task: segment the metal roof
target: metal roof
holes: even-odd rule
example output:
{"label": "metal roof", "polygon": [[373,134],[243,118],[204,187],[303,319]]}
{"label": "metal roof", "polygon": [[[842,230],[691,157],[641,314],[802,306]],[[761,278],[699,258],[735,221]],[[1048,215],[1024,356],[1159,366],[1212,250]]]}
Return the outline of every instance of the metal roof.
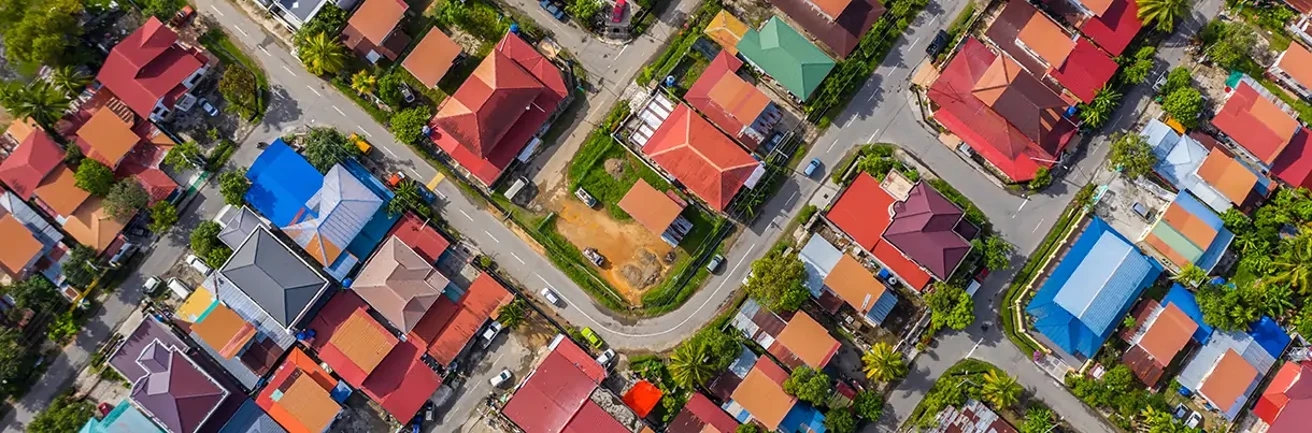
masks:
{"label": "metal roof", "polygon": [[220,299],[249,321],[256,322],[243,314],[248,300],[287,330],[293,328],[309,308],[327,290],[328,282],[265,228],[253,232],[217,272],[217,292]]}

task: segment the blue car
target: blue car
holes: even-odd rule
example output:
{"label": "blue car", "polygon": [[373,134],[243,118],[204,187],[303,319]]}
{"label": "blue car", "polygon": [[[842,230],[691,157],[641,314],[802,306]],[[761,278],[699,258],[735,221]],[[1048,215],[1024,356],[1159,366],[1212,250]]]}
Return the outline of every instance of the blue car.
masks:
{"label": "blue car", "polygon": [[542,0],[540,3],[540,7],[544,9],[550,15],[561,21],[566,21],[567,17],[562,7],[559,6],[554,2],[550,0]]}
{"label": "blue car", "polygon": [[804,176],[810,177],[821,167],[821,162],[819,158],[815,158],[810,161],[806,167],[803,172]]}

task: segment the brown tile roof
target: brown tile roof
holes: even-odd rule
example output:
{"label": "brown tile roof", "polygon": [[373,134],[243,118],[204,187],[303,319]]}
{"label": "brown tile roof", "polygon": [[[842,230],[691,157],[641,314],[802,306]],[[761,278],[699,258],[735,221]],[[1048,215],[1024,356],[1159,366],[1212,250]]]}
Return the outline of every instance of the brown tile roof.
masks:
{"label": "brown tile roof", "polygon": [[100,162],[111,168],[115,168],[132,149],[139,143],[140,139],[132,130],[132,125],[121,118],[110,109],[101,109],[94,114],[87,123],[77,130],[77,143],[87,156]]}
{"label": "brown tile roof", "polygon": [[371,372],[383,359],[397,343],[396,338],[377,326],[365,310],[356,310],[341,326],[330,339],[329,344],[334,346],[359,368],[366,372]]}
{"label": "brown tile roof", "polygon": [[91,196],[88,192],[77,187],[74,171],[61,165],[43,179],[36,189],[35,194],[45,204],[61,216],[70,216]]}
{"label": "brown tile roof", "polygon": [[876,279],[874,275],[858,261],[845,253],[826,277],[824,281],[825,286],[836,293],[845,301],[855,309],[863,313],[867,312],[887,289],[885,285]]}
{"label": "brown tile roof", "polygon": [[321,387],[310,375],[303,374],[293,378],[291,383],[279,401],[281,407],[292,416],[298,420],[311,432],[324,432],[340,411],[340,407],[331,397],[328,391]]}
{"label": "brown tile roof", "polygon": [[1293,80],[1306,87],[1312,88],[1312,53],[1300,43],[1292,43],[1275,65],[1289,75]]}
{"label": "brown tile roof", "polygon": [[1256,175],[1234,159],[1226,154],[1218,148],[1213,148],[1197,170],[1197,175],[1203,180],[1218,190],[1235,204],[1243,204],[1257,182]]}
{"label": "brown tile roof", "polygon": [[1137,345],[1129,348],[1121,358],[1121,362],[1126,365],[1143,384],[1150,387],[1155,386],[1163,374],[1165,366],[1158,363],[1145,349]]}
{"label": "brown tile roof", "polygon": [[[348,27],[353,28],[366,39],[376,45],[382,45],[387,37],[399,22],[408,8],[408,4],[402,0],[366,0],[348,20]],[[355,46],[348,46],[349,49]]]}
{"label": "brown tile roof", "polygon": [[1062,65],[1075,46],[1075,41],[1061,27],[1041,13],[1035,13],[1021,30],[1019,36],[1019,41],[1023,43],[1042,58],[1051,67],[1058,67]]}
{"label": "brown tile roof", "polygon": [[1168,365],[1178,352],[1183,349],[1198,328],[1198,324],[1174,304],[1168,304],[1163,310],[1141,338],[1138,344],[1162,366]]}
{"label": "brown tile roof", "polygon": [[754,419],[769,431],[774,431],[797,401],[796,397],[788,395],[783,389],[782,383],[789,375],[768,357],[759,357],[752,369],[734,391],[731,398],[750,413]]}
{"label": "brown tile roof", "polygon": [[827,330],[807,313],[799,311],[778,336],[778,341],[785,346],[796,356],[809,366],[818,370],[825,367],[840,347],[839,342],[830,335]]}
{"label": "brown tile roof", "polygon": [[402,62],[403,67],[422,83],[430,87],[434,88],[451,67],[453,62],[460,54],[462,50],[451,38],[434,26],[425,36],[411,51]]}
{"label": "brown tile roof", "polygon": [[231,359],[238,354],[245,345],[255,335],[255,328],[225,305],[217,303],[201,321],[192,325],[191,330],[226,359]]}
{"label": "brown tile roof", "polygon": [[352,285],[353,291],[377,310],[381,316],[402,332],[410,332],[442,295],[449,280],[435,270],[433,266],[399,238],[392,235],[367,262]]}
{"label": "brown tile roof", "polygon": [[1204,380],[1200,392],[1223,411],[1229,411],[1243,393],[1256,377],[1258,373],[1256,369],[1232,349],[1227,349],[1226,353],[1219,359],[1211,372]]}
{"label": "brown tile roof", "polygon": [[0,248],[0,269],[12,276],[20,275],[23,269],[41,252],[43,245],[38,241],[33,233],[16,218],[11,214],[5,214],[0,220],[0,237],[4,243],[4,248]]}
{"label": "brown tile roof", "polygon": [[64,224],[64,228],[76,241],[91,247],[99,252],[103,252],[115,239],[126,225],[108,214],[103,207],[100,198],[91,198],[77,208]]}
{"label": "brown tile roof", "polygon": [[713,17],[704,30],[704,33],[710,38],[720,44],[723,49],[731,55],[737,55],[736,45],[742,38],[748,30],[748,26],[728,11],[723,9]]}
{"label": "brown tile roof", "polygon": [[658,235],[662,234],[681,213],[686,204],[677,202],[642,179],[639,179],[619,202],[618,206],[650,231]]}

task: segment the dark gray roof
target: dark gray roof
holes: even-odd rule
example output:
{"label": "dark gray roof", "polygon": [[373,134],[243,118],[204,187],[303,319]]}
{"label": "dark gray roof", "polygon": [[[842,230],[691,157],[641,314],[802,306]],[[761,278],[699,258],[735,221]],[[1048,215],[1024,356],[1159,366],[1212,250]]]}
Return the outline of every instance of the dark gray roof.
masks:
{"label": "dark gray roof", "polygon": [[324,4],[329,2],[329,0],[277,0],[278,5],[302,23],[308,22],[321,9]]}
{"label": "dark gray roof", "polygon": [[223,227],[218,235],[219,239],[231,248],[236,250],[246,240],[253,231],[260,227],[267,227],[261,218],[245,206],[241,207],[229,209],[223,222]]}
{"label": "dark gray roof", "polygon": [[251,235],[233,254],[219,271],[222,277],[238,288],[275,320],[285,327],[291,328],[327,287],[327,281],[285,245],[264,228],[253,231]]}
{"label": "dark gray roof", "polygon": [[287,433],[287,431],[276,422],[251,399],[247,399],[244,403],[218,433]]}

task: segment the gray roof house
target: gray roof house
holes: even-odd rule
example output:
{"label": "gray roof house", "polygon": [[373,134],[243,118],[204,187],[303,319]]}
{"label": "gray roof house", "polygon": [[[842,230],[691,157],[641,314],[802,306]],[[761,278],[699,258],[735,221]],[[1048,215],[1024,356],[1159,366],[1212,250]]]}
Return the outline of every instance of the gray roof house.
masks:
{"label": "gray roof house", "polygon": [[[269,335],[276,338],[278,334],[290,334],[328,289],[330,283],[308,263],[266,229],[261,227],[253,231],[241,245],[215,274],[214,283],[218,298],[241,316]],[[283,328],[280,333],[272,328]]]}
{"label": "gray roof house", "polygon": [[219,223],[222,227],[217,237],[231,249],[236,250],[242,245],[252,232],[259,228],[270,226],[267,221],[245,206],[237,207],[225,206],[215,221]]}
{"label": "gray roof house", "polygon": [[251,399],[247,399],[244,403],[222,428],[218,433],[288,433],[285,429],[275,421]]}
{"label": "gray roof house", "polygon": [[313,18],[327,3],[332,3],[349,12],[355,4],[357,0],[257,0],[261,3],[265,4],[274,15],[294,29],[298,29]]}

